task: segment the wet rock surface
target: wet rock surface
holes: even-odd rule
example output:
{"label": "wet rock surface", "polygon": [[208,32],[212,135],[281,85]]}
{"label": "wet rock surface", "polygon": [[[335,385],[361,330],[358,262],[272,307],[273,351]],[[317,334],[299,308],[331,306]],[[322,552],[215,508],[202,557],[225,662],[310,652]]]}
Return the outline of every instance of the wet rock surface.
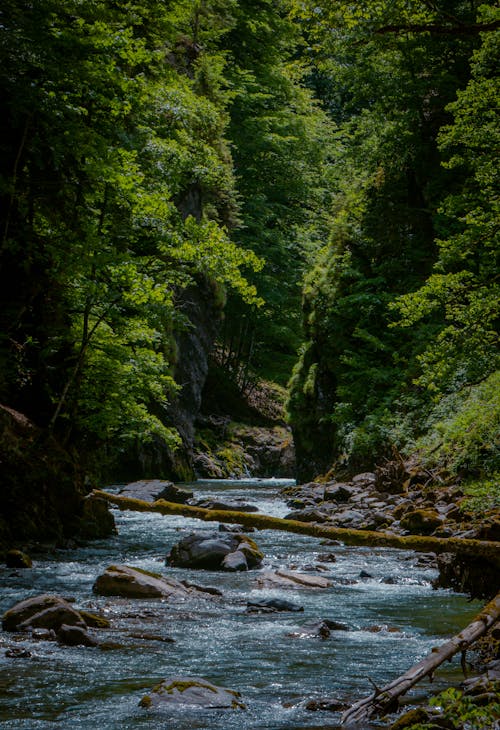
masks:
{"label": "wet rock surface", "polygon": [[173,482],[159,479],[149,479],[132,482],[126,485],[119,490],[119,495],[130,498],[139,499],[152,502],[161,499],[176,503],[185,503],[194,496],[192,491],[175,485]]}
{"label": "wet rock surface", "polygon": [[322,589],[330,587],[332,582],[323,577],[315,575],[311,575],[288,570],[278,570],[276,571],[263,571],[258,577],[255,582],[258,588],[307,588]]}
{"label": "wet rock surface", "polygon": [[94,593],[105,596],[118,596],[130,598],[159,598],[171,600],[183,600],[190,596],[197,595],[206,597],[207,592],[194,587],[188,587],[183,583],[172,578],[122,565],[108,566],[104,574],[98,577],[93,587]]}
{"label": "wet rock surface", "polygon": [[236,691],[215,685],[201,677],[187,677],[181,676],[167,678],[152,689],[150,693],[144,696],[139,703],[141,707],[146,708],[162,705],[195,707],[199,709],[246,709],[240,699],[240,693]]}
{"label": "wet rock surface", "polygon": [[[264,556],[252,539],[242,533],[222,532],[196,532],[186,536],[173,546],[166,559],[168,565],[184,568],[194,568],[212,570],[243,570],[259,566]],[[242,567],[234,568],[236,564],[241,565],[243,557],[248,567]]]}
{"label": "wet rock surface", "polygon": [[55,595],[44,594],[32,597],[18,603],[4,613],[2,620],[2,627],[4,631],[22,631],[31,628],[56,629],[64,623],[74,625],[87,626],[80,614],[66,601],[62,597]]}

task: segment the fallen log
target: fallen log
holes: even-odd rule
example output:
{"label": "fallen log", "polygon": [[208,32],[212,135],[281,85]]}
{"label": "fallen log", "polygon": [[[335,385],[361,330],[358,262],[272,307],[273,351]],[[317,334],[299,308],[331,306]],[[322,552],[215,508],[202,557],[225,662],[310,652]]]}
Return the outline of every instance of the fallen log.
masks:
{"label": "fallen log", "polygon": [[455,553],[477,558],[482,558],[500,568],[500,542],[458,538],[442,538],[412,535],[406,536],[398,536],[389,533],[341,528],[274,517],[262,514],[225,510],[215,510],[158,500],[152,503],[138,499],[123,497],[100,490],[95,490],[88,495],[87,499],[98,498],[103,499],[123,510],[159,513],[165,515],[178,515],[202,520],[241,525],[245,527],[253,527],[259,530],[270,529],[312,536],[316,538],[338,540],[348,545],[357,546],[386,547],[423,552],[448,553]]}
{"label": "fallen log", "polygon": [[373,717],[388,712],[398,699],[422,679],[427,676],[432,677],[436,669],[445,661],[449,659],[459,652],[462,653],[489,630],[500,618],[500,592],[496,597],[484,607],[468,626],[450,640],[439,647],[433,648],[430,654],[411,668],[405,673],[382,688],[377,688],[374,693],[351,706],[342,716],[342,725],[348,726],[359,725],[368,721]]}

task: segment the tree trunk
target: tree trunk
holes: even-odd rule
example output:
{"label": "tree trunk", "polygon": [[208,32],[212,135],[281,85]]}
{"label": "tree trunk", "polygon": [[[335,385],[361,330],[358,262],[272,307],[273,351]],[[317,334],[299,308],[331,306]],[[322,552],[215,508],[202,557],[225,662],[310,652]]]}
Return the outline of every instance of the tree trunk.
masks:
{"label": "tree trunk", "polygon": [[420,536],[397,536],[389,533],[341,528],[301,522],[296,520],[284,519],[261,514],[224,510],[213,510],[159,500],[153,503],[115,495],[99,490],[95,490],[90,494],[108,501],[122,510],[147,511],[168,515],[180,515],[202,520],[233,524],[240,524],[246,527],[284,531],[325,539],[339,540],[348,545],[359,546],[389,547],[423,552],[452,553],[484,559],[500,569],[500,542],[458,538],[443,538]]}
{"label": "tree trunk", "polygon": [[496,597],[489,603],[485,607],[466,628],[447,642],[438,648],[433,648],[430,654],[411,668],[405,673],[382,688],[376,690],[372,695],[357,702],[342,715],[342,725],[350,726],[368,722],[373,716],[382,714],[390,710],[394,703],[413,686],[426,676],[432,677],[437,667],[459,652],[463,652],[490,629],[500,617],[500,592]]}

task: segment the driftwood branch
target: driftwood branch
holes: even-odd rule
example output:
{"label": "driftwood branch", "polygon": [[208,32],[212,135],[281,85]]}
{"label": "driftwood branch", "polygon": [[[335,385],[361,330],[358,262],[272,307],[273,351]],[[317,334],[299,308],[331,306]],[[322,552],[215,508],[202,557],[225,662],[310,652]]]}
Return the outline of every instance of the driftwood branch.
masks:
{"label": "driftwood branch", "polygon": [[500,592],[473,620],[465,629],[444,644],[437,648],[433,648],[430,654],[411,668],[405,673],[385,686],[379,689],[372,695],[357,702],[343,714],[342,724],[348,726],[366,722],[372,717],[387,712],[396,700],[422,679],[427,676],[431,677],[437,668],[444,662],[458,653],[464,654],[466,650],[470,646],[488,631],[500,619]]}
{"label": "driftwood branch", "polygon": [[103,499],[123,510],[159,513],[165,515],[178,515],[202,520],[241,525],[245,527],[253,527],[260,530],[268,529],[296,533],[323,539],[339,540],[348,545],[357,546],[387,547],[424,552],[453,553],[484,559],[500,568],[500,542],[473,539],[428,537],[424,536],[399,536],[388,533],[341,528],[301,522],[296,520],[284,519],[261,514],[224,510],[215,510],[158,500],[153,503],[137,499],[118,496],[99,490],[94,490],[89,496]]}

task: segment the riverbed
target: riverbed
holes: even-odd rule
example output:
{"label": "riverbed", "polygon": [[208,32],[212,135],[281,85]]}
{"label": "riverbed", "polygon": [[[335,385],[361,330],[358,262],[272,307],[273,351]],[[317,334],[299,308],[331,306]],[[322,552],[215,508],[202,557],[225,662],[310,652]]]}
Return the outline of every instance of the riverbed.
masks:
{"label": "riverbed", "polygon": [[[76,607],[101,611],[111,622],[111,629],[92,630],[102,647],[66,647],[47,641],[36,642],[3,632],[0,638],[0,724],[7,730],[140,730],[237,730],[291,730],[338,727],[340,714],[308,711],[307,701],[331,696],[351,703],[371,691],[370,679],[380,686],[404,671],[446,638],[461,629],[478,610],[479,603],[469,603],[464,596],[430,586],[436,571],[419,563],[417,554],[390,549],[373,549],[321,544],[316,538],[262,530],[251,535],[265,555],[263,570],[282,568],[322,575],[332,581],[329,589],[259,589],[255,584],[259,570],[237,573],[185,570],[165,566],[165,555],[186,532],[210,529],[206,524],[190,518],[115,511],[118,536],[69,550],[54,550],[34,555],[34,568],[22,571],[0,568],[0,612],[31,595],[47,592],[74,599]],[[120,563],[218,588],[224,595],[179,603],[99,597],[92,594],[92,584],[108,565]],[[162,679],[171,675],[197,676],[240,692],[247,710],[205,711],[139,708],[140,698]],[[279,496],[280,488],[294,483],[289,480],[250,480],[203,480],[190,485],[198,498],[241,499],[257,506],[261,512],[281,517],[290,511]],[[303,607],[300,613],[246,614],[248,599],[282,597]],[[341,622],[347,628],[333,631],[327,639],[307,635],[301,627],[305,622],[323,619]],[[458,660],[441,670],[437,686],[459,672]],[[25,647],[32,655],[28,658],[7,658],[7,647]],[[318,559],[324,553],[334,553],[335,563]]]}

